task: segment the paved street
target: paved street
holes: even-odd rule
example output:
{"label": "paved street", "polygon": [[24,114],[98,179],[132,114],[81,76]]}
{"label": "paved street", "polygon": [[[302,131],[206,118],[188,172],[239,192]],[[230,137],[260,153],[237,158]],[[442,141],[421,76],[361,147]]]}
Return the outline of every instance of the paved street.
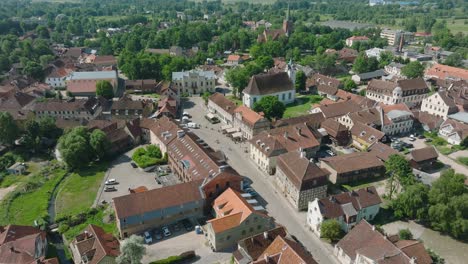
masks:
{"label": "paved street", "polygon": [[[112,198],[124,195],[129,194],[128,188],[135,188],[140,186],[144,186],[150,190],[151,189],[160,188],[162,185],[158,185],[155,179],[155,172],[145,172],[138,168],[134,168],[130,165],[132,153],[136,150],[134,149],[124,154],[123,154],[113,161],[108,170],[105,177],[102,182],[96,200],[100,203],[104,200],[107,202],[112,202]],[[111,192],[103,192],[105,181],[109,179],[115,179],[119,184],[114,185],[117,189],[117,191]]]}
{"label": "paved street", "polygon": [[[298,212],[290,206],[287,202],[274,188],[272,180],[272,176],[267,175],[259,170],[244,151],[248,147],[246,143],[237,144],[218,131],[223,124],[211,125],[203,116],[207,113],[202,98],[191,98],[192,103],[187,104],[188,107],[183,110],[193,115],[193,121],[199,123],[202,128],[191,130],[215,149],[223,150],[228,158],[228,163],[242,175],[250,178],[253,182],[252,186],[261,196],[260,201],[264,200],[266,208],[271,216],[275,218],[277,222],[285,226],[290,234],[294,235],[311,253],[316,260],[320,263],[338,263],[332,253],[332,247],[318,238],[305,226],[306,216],[306,212]],[[215,143],[218,139],[220,143]]]}

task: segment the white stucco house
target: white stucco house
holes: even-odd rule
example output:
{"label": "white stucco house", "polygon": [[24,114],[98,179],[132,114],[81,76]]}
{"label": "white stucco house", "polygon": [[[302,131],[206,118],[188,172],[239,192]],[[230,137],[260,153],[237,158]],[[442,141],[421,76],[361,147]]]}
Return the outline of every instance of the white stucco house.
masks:
{"label": "white stucco house", "polygon": [[430,90],[425,81],[421,78],[414,79],[408,79],[395,81],[386,81],[374,79],[369,82],[366,91],[366,97],[373,100],[389,105],[404,103],[411,107],[412,106],[416,106],[420,104],[424,98],[428,97]]}
{"label": "white stucco house", "polygon": [[370,220],[374,219],[378,213],[382,202],[374,186],[361,189],[330,196],[322,199],[316,199],[309,203],[307,215],[307,224],[312,231],[319,236],[322,222],[326,220],[331,220],[333,219],[338,221],[342,230],[346,233],[363,219]]}
{"label": "white stucco house", "polygon": [[172,81],[179,94],[186,93],[190,95],[198,94],[202,94],[205,92],[214,92],[216,84],[216,74],[212,71],[191,70],[186,72],[172,72]]}
{"label": "white stucco house", "polygon": [[462,120],[468,121],[468,114],[464,112],[460,112],[449,116],[449,119],[445,120],[441,125],[439,131],[439,136],[447,140],[449,144],[455,145],[459,145],[462,141],[462,140],[468,136],[468,124],[461,121]]}
{"label": "white stucco house", "polygon": [[243,92],[243,104],[249,108],[253,108],[255,103],[259,101],[266,96],[276,96],[281,103],[288,104],[294,102],[296,94],[294,84],[289,77],[288,72],[280,72],[278,73],[259,74],[252,76],[248,85]]}

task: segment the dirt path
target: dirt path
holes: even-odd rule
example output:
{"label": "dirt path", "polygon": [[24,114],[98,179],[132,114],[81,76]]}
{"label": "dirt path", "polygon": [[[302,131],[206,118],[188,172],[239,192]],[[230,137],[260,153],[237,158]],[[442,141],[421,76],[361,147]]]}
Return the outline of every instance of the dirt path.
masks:
{"label": "dirt path", "polygon": [[16,187],[16,185],[12,185],[6,188],[0,188],[0,201],[9,193],[13,191]]}

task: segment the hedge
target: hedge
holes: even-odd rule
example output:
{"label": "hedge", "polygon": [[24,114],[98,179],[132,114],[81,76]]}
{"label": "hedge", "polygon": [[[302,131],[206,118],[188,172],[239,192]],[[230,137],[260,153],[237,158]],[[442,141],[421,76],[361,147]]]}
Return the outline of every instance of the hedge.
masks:
{"label": "hedge", "polygon": [[178,256],[171,256],[165,259],[158,260],[156,261],[150,262],[150,264],[175,264],[183,262],[183,261],[192,259],[196,257],[196,255],[194,251],[188,251],[183,253]]}
{"label": "hedge", "polygon": [[145,168],[155,165],[167,164],[167,153],[163,156],[158,146],[150,145],[145,148],[140,148],[136,150],[132,156],[132,160],[141,168]]}

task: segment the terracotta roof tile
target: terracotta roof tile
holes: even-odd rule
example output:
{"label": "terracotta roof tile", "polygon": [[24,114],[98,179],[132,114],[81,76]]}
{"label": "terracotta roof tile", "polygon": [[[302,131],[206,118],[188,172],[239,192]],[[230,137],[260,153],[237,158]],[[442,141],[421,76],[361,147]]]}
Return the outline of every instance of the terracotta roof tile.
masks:
{"label": "terracotta roof tile", "polygon": [[234,113],[241,113],[242,117],[242,120],[246,122],[251,126],[253,126],[258,122],[264,118],[263,116],[249,108],[247,106],[241,105],[242,106],[238,106],[234,111]]}
{"label": "terracotta roof tile", "polygon": [[422,162],[427,160],[436,159],[438,158],[438,154],[434,147],[432,146],[427,147],[418,149],[415,149],[411,151],[411,156],[414,161],[418,162]]}
{"label": "terracotta roof tile", "polygon": [[216,92],[209,97],[210,102],[211,101],[218,106],[223,109],[227,112],[232,115],[233,114],[235,109],[236,109],[236,104],[230,100],[226,98],[223,94]]}
{"label": "terracotta roof tile", "polygon": [[435,77],[441,79],[459,79],[468,80],[468,70],[463,69],[440,64],[436,64],[430,68],[426,71],[426,76],[429,77]]}
{"label": "terracotta roof tile", "polygon": [[257,260],[252,263],[257,264],[263,263],[267,264],[318,264],[309,253],[305,251],[301,245],[296,242],[284,237],[277,236],[271,244],[262,254]]}
{"label": "terracotta roof tile", "polygon": [[359,170],[367,169],[380,168],[384,167],[384,163],[379,159],[372,153],[364,152],[357,152],[355,153],[342,155],[338,156],[330,157],[322,159],[322,161],[326,163],[339,173],[345,173],[354,171]]}

